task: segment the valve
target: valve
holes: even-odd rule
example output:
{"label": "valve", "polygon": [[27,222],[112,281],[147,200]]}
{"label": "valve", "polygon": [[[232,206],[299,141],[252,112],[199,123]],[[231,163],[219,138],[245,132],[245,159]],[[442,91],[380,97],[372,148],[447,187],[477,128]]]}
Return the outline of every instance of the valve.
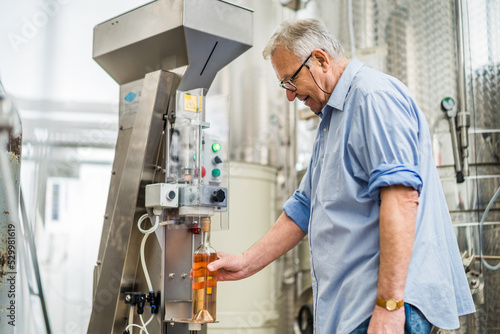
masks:
{"label": "valve", "polygon": [[221,189],[218,190],[213,192],[212,196],[212,200],[215,202],[221,203],[222,202],[225,200],[226,196],[225,192]]}
{"label": "valve", "polygon": [[131,306],[137,306],[137,313],[139,314],[143,314],[144,312],[144,308],[147,298],[146,299],[146,294],[142,293],[132,292],[128,292],[126,293],[125,294],[125,303]]}

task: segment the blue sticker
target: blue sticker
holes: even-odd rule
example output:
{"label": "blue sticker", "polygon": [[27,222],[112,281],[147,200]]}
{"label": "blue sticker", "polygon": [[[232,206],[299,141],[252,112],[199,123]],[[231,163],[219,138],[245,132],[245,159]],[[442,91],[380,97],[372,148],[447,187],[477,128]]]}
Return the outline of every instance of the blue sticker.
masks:
{"label": "blue sticker", "polygon": [[124,99],[128,102],[132,102],[135,98],[137,95],[135,93],[131,92],[129,92],[125,97]]}

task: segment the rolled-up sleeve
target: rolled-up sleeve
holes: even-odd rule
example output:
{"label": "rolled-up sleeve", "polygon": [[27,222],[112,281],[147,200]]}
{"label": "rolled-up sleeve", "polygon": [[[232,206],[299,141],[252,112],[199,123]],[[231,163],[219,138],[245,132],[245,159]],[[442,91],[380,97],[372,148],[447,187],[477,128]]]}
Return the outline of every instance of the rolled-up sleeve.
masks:
{"label": "rolled-up sleeve", "polygon": [[310,214],[311,200],[310,202],[311,190],[311,184],[310,179],[309,168],[303,178],[299,187],[289,199],[284,203],[283,209],[290,218],[306,233],[308,233]]}
{"label": "rolled-up sleeve", "polygon": [[369,180],[368,193],[370,198],[378,200],[380,193],[380,187],[389,186],[398,184],[413,188],[420,194],[423,183],[419,171],[416,167],[405,165],[383,164],[378,166],[371,172]]}

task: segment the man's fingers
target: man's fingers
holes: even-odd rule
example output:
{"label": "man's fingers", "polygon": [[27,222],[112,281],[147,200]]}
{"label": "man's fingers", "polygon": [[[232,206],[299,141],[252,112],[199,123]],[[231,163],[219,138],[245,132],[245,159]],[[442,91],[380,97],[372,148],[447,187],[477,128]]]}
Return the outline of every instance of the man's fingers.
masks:
{"label": "man's fingers", "polygon": [[207,265],[207,269],[210,271],[215,271],[224,266],[223,265],[222,261],[224,260],[219,259]]}
{"label": "man's fingers", "polygon": [[207,265],[207,269],[211,271],[215,271],[219,269],[224,267],[226,264],[226,260],[225,262],[224,257],[228,254],[226,254],[222,252],[218,252],[217,255],[218,255],[218,259],[214,261]]}

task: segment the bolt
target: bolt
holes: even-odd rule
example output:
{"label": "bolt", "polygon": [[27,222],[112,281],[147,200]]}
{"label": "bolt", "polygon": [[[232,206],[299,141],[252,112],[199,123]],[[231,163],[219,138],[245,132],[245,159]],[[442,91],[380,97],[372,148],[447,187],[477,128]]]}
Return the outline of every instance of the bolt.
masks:
{"label": "bolt", "polygon": [[126,295],[125,300],[125,301],[130,302],[131,300],[131,296],[130,295]]}
{"label": "bolt", "polygon": [[116,173],[113,169],[112,174],[113,175],[117,174]]}
{"label": "bolt", "polygon": [[169,276],[170,279],[173,279],[175,277],[175,273],[170,273]]}
{"label": "bolt", "polygon": [[187,278],[187,274],[185,273],[184,273],[180,276],[184,279]]}

